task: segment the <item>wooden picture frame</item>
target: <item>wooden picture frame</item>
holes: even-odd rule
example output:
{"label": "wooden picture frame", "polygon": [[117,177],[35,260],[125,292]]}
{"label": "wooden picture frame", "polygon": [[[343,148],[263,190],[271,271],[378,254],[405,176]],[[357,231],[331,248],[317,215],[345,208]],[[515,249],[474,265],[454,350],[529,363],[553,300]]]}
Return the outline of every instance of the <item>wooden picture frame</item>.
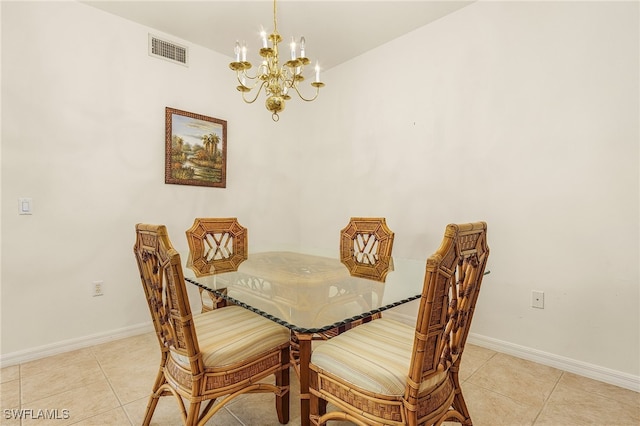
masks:
{"label": "wooden picture frame", "polygon": [[165,183],[226,188],[227,133],[227,121],[172,108],[166,106],[165,113]]}

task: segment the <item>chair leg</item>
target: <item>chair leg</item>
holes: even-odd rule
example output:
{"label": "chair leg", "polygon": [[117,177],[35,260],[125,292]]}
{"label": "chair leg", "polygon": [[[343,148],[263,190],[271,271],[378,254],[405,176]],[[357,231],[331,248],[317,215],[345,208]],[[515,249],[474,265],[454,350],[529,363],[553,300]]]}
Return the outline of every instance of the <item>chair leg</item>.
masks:
{"label": "chair leg", "polygon": [[460,359],[458,359],[456,363],[450,368],[455,388],[455,394],[454,399],[452,405],[454,409],[464,417],[464,425],[472,426],[472,423],[469,411],[467,407],[463,396],[461,387],[459,381],[459,365]]}
{"label": "chair leg", "polygon": [[144,419],[142,425],[146,426],[150,425],[153,414],[157,405],[159,401],[159,396],[156,396],[155,392],[154,392],[149,399],[149,401],[146,410]]}
{"label": "chair leg", "polygon": [[[320,426],[324,426],[324,423],[320,423],[319,419],[322,415],[326,414],[327,401],[317,396],[310,392],[310,420],[313,425]],[[317,389],[318,378],[317,374],[314,370],[310,370],[310,387]]]}
{"label": "chair leg", "polygon": [[278,419],[281,424],[286,424],[289,422],[290,412],[290,394],[289,390],[290,380],[289,357],[289,351],[288,347],[282,351],[281,355],[283,367],[275,373],[276,386],[287,389],[282,395],[276,395],[276,408]]}
{"label": "chair leg", "polygon": [[152,389],[152,393],[149,399],[145,413],[145,417],[143,421],[143,425],[146,426],[150,424],[152,417],[159,400],[160,395],[157,393],[159,388],[166,383],[166,381],[163,368],[165,364],[166,358],[166,353],[162,354],[161,364],[154,384]]}
{"label": "chair leg", "polygon": [[197,426],[199,418],[201,402],[191,402],[188,409],[186,422],[185,425],[188,426]]}

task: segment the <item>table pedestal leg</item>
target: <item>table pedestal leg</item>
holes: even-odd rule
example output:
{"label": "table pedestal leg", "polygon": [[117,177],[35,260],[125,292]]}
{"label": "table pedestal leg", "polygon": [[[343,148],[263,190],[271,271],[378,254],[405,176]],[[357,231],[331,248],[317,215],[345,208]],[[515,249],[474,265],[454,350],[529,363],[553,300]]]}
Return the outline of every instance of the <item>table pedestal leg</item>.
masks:
{"label": "table pedestal leg", "polygon": [[311,350],[312,334],[297,334],[299,345],[300,392],[301,414],[301,426],[310,426],[310,404],[309,381],[309,366],[311,354]]}

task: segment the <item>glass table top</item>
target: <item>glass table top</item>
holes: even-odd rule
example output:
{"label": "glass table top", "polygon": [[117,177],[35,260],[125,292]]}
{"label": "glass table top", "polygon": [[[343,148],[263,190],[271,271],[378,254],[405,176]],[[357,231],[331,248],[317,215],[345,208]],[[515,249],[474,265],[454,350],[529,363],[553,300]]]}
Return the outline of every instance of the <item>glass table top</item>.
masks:
{"label": "glass table top", "polygon": [[393,258],[389,259],[390,268],[383,281],[353,276],[341,261],[336,258],[286,251],[250,253],[247,259],[240,263],[236,271],[215,272],[215,260],[208,271],[192,268],[188,256],[184,273],[187,282],[218,293],[229,301],[259,313],[298,332],[312,333],[325,331],[359,318],[363,318],[420,297],[425,273],[426,260],[399,259]]}

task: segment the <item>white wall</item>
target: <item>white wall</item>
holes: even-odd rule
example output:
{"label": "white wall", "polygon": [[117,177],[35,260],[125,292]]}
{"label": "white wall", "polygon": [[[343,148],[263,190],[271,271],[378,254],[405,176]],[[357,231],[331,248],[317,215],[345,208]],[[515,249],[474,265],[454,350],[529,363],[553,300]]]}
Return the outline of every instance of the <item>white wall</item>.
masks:
{"label": "white wall", "polygon": [[[339,229],[354,215],[385,216],[396,235],[394,255],[427,257],[437,247],[446,223],[485,219],[489,223],[492,273],[485,282],[473,328],[475,334],[638,377],[639,342],[638,209],[638,3],[476,3],[323,74],[327,86],[316,103],[291,105],[276,126],[261,105],[246,106],[240,102],[227,66],[228,58],[191,44],[189,69],[146,56],[148,29],[78,3],[2,3],[2,356],[6,358],[63,342],[125,329],[149,321],[131,249],[135,222],[166,223],[175,245],[184,248],[183,232],[196,216],[237,216],[250,231],[252,245],[274,241],[335,248]],[[229,120],[228,189],[217,189],[163,184],[164,106],[169,106]],[[34,215],[17,216],[17,197],[34,197]],[[532,288],[546,292],[546,309],[537,311],[529,307]],[[88,286],[95,279],[105,280],[106,297],[90,298]]]}
{"label": "white wall", "polygon": [[[164,35],[77,2],[2,2],[2,354],[20,353],[60,342],[122,330],[150,320],[132,251],[135,222],[166,223],[175,247],[186,248],[185,231],[197,216],[236,216],[249,229],[252,240],[291,241],[298,229],[289,229],[290,217],[297,217],[298,174],[287,166],[293,162],[288,139],[275,136],[269,112],[257,105],[245,106],[235,90],[233,73],[228,69],[229,58],[169,36],[170,40],[189,45],[190,64],[188,68],[147,55],[148,33]],[[164,184],[164,110],[167,106],[228,120],[228,172],[226,189]],[[18,216],[18,197],[33,197],[34,214],[30,216]],[[93,280],[105,280],[105,297],[90,298],[90,285]]]}
{"label": "white wall", "polygon": [[[350,215],[383,215],[396,234],[395,255],[428,256],[439,246],[446,223],[479,220],[488,221],[491,275],[485,280],[472,330],[475,335],[618,371],[637,377],[640,371],[639,214],[638,3],[578,2],[478,2],[326,73],[325,123],[315,128],[305,151],[304,190],[301,196],[301,228],[339,229]],[[545,310],[530,308],[531,290],[545,291]],[[336,234],[311,234],[306,241],[329,245]]]}

